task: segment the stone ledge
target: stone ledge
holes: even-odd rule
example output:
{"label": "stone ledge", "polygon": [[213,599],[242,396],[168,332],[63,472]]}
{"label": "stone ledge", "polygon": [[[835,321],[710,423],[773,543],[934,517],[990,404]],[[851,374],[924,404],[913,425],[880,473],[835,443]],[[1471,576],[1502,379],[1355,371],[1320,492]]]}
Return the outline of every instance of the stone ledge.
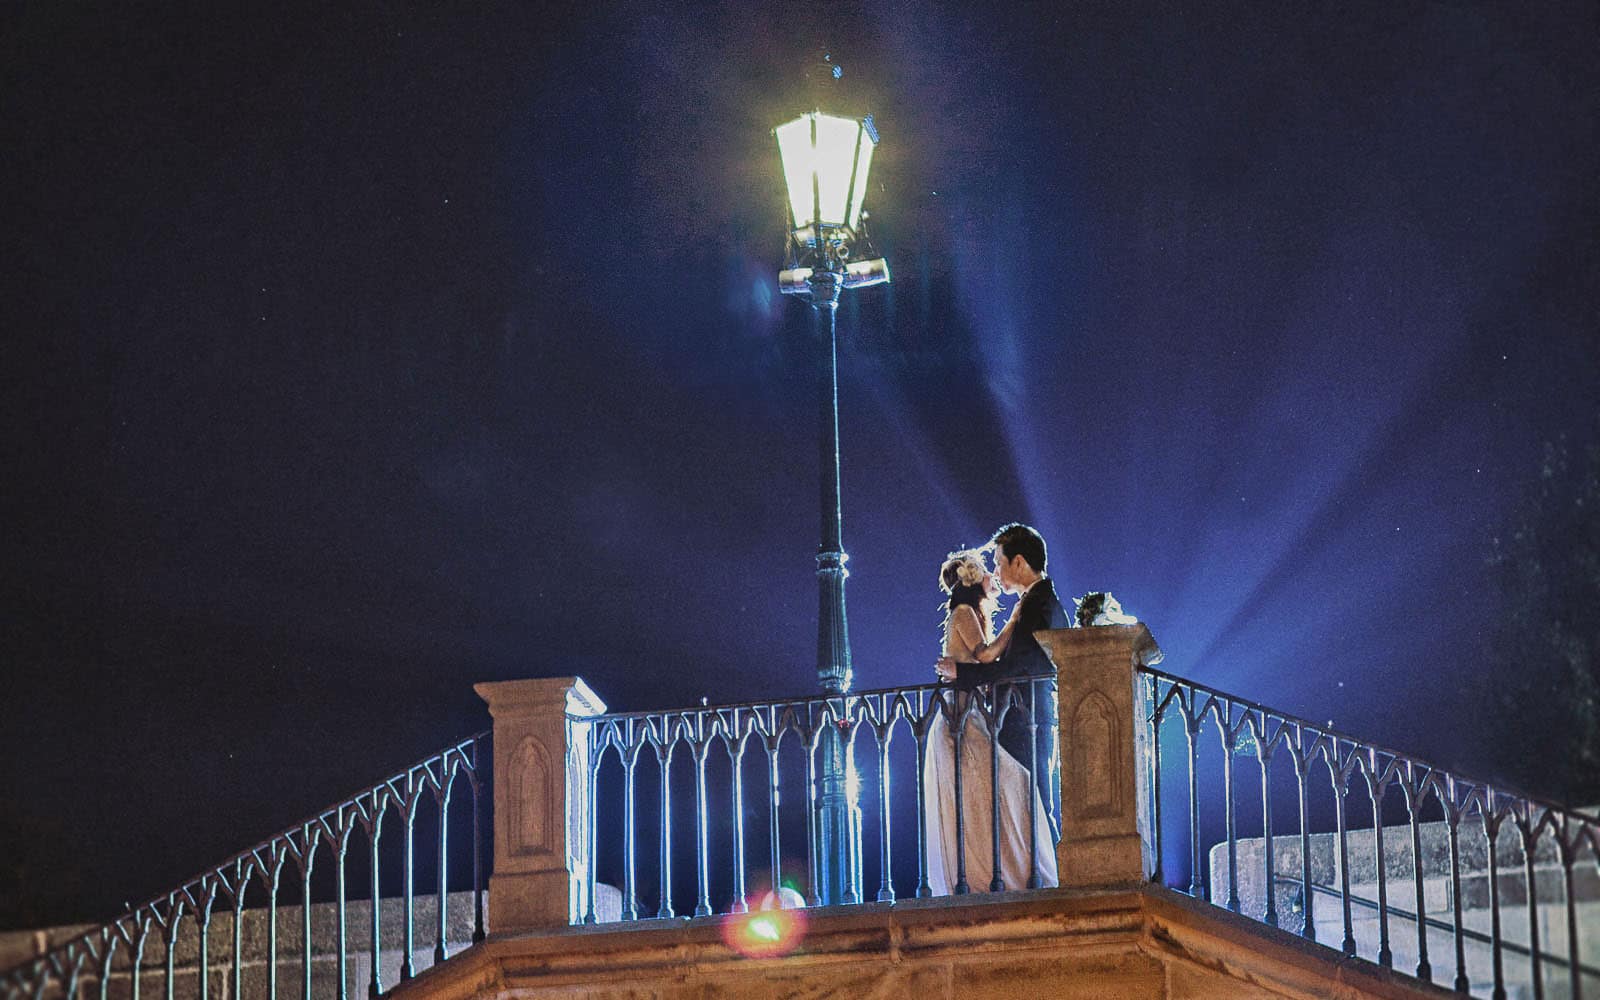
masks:
{"label": "stone ledge", "polygon": [[561,996],[685,998],[844,995],[864,997],[914,995],[920,1000],[984,996],[1295,998],[1306,1000],[1416,1000],[1454,995],[1156,886],[1139,885],[1107,890],[1051,890],[1000,894],[958,903],[949,898],[808,911],[806,937],[796,952],[784,958],[748,959],[722,939],[728,916],[563,929],[548,933],[496,936],[394,990],[396,1000],[482,1000],[513,996],[521,1000]]}

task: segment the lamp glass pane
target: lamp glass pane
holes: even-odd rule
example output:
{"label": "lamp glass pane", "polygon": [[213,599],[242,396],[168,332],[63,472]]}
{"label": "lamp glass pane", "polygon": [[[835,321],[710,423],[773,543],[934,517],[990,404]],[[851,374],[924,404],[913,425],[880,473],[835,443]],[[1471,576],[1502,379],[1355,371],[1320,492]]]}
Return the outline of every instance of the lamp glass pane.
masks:
{"label": "lamp glass pane", "polygon": [[851,177],[856,158],[856,148],[860,125],[856,120],[818,114],[816,120],[815,168],[817,175],[818,200],[820,204],[821,222],[826,225],[843,225],[846,221]]}
{"label": "lamp glass pane", "polygon": [[812,224],[813,202],[814,151],[811,140],[811,115],[805,115],[774,130],[778,141],[795,228],[803,228]]}
{"label": "lamp glass pane", "polygon": [[853,202],[849,207],[849,216],[845,224],[853,228],[858,224],[866,192],[871,160],[876,143],[869,136],[864,134],[861,139],[855,167],[854,193]]}

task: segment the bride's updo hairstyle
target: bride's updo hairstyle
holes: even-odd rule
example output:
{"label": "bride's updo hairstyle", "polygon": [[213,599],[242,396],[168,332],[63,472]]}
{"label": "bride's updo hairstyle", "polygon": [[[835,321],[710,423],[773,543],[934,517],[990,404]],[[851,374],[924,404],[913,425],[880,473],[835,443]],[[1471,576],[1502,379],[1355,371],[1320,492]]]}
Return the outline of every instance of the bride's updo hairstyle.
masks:
{"label": "bride's updo hairstyle", "polygon": [[988,597],[982,582],[986,571],[980,551],[968,549],[952,553],[947,557],[940,570],[940,584],[942,591],[949,595],[945,622],[948,626],[949,616],[958,607],[964,605],[971,606],[982,621],[987,623],[997,607],[996,602]]}

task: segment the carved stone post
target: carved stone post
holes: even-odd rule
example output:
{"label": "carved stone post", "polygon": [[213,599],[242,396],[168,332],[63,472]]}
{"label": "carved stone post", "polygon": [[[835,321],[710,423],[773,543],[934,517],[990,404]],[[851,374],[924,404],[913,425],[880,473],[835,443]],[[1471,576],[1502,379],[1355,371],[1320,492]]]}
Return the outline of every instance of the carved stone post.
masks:
{"label": "carved stone post", "polygon": [[493,821],[494,869],[489,884],[489,929],[497,934],[558,928],[580,919],[587,905],[591,804],[588,800],[588,732],[591,724],[582,720],[605,713],[605,705],[579,677],[480,683],[473,688],[487,704],[493,720]]}
{"label": "carved stone post", "polygon": [[1137,665],[1159,663],[1160,651],[1144,624],[1041,631],[1034,634],[1057,669],[1062,832],[1057,848],[1059,884],[1064,887],[1095,887],[1138,882],[1147,878],[1149,842],[1140,772],[1147,750],[1144,686],[1137,673]]}

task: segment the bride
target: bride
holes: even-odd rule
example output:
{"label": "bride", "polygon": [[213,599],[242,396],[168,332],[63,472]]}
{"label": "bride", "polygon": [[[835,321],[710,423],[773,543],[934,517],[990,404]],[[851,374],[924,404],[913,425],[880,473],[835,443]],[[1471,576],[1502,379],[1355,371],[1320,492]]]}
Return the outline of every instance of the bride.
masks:
{"label": "bride", "polygon": [[[1043,885],[1054,886],[1058,879],[1047,811],[1026,768],[1004,749],[999,749],[997,796],[991,783],[991,732],[973,699],[986,696],[941,688],[937,694],[944,702],[929,727],[924,790],[929,855],[928,880],[935,896],[959,891],[963,878],[968,891],[988,891],[993,877],[993,821],[996,800],[1000,811],[1000,871],[1007,890],[1027,888],[1034,870],[1028,846],[1032,827],[1042,831],[1037,868]],[[985,567],[980,551],[966,550],[949,555],[940,570],[940,586],[948,596],[944,632],[944,654],[962,662],[994,662],[1010,642],[1013,623],[993,635],[993,617],[998,608],[999,584]],[[956,733],[959,726],[961,736],[958,760]],[[1029,807],[1034,810],[1034,824],[1030,824]],[[958,767],[960,793],[957,807]]]}

